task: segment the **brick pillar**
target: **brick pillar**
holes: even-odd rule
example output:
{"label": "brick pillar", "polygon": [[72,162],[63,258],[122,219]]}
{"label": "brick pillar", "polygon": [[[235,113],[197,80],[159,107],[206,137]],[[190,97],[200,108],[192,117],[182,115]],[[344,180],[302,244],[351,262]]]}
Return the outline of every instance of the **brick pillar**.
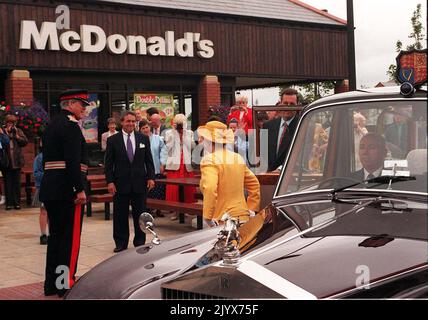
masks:
{"label": "brick pillar", "polygon": [[208,112],[209,106],[219,106],[221,101],[220,90],[220,84],[218,80],[217,76],[207,75],[201,81],[199,85],[198,91],[199,113],[199,125],[202,125],[206,123],[209,116]]}
{"label": "brick pillar", "polygon": [[341,81],[337,81],[335,85],[334,92],[335,94],[340,93],[346,92],[350,91],[349,86],[349,80],[347,79],[345,79]]}
{"label": "brick pillar", "polygon": [[26,70],[13,70],[9,75],[5,82],[5,97],[6,103],[12,105],[16,106],[22,103],[28,106],[32,105],[33,101],[33,82],[28,71]]}

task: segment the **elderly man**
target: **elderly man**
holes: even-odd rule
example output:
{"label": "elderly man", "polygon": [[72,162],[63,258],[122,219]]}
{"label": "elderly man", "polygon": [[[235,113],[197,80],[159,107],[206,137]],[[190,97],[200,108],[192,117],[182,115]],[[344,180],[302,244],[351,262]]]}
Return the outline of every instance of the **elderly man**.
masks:
{"label": "elderly man", "polygon": [[359,181],[374,178],[380,176],[383,168],[385,158],[387,154],[387,151],[384,138],[378,134],[372,133],[368,133],[362,137],[360,141],[358,154],[363,168],[351,174],[351,177]]}
{"label": "elderly man", "polygon": [[60,96],[61,113],[51,120],[43,135],[43,153],[44,173],[41,183],[39,198],[43,203],[47,211],[49,222],[49,234],[46,261],[46,267],[44,289],[45,296],[57,294],[62,297],[67,290],[74,285],[77,266],[77,260],[79,255],[82,214],[82,206],[86,201],[86,195],[84,189],[87,170],[87,164],[86,141],[77,122],[85,115],[85,108],[89,103],[87,90],[74,89],[63,92]]}
{"label": "elderly man", "polygon": [[[210,121],[206,125],[199,128],[198,132],[200,139],[204,144],[204,149],[209,152],[201,159],[201,173],[200,188],[203,195],[203,217],[206,223],[210,226],[215,226],[225,212],[238,219],[243,222],[247,221],[255,212],[259,210],[260,202],[260,185],[256,177],[247,167],[243,158],[238,154],[231,151],[226,148],[226,144],[233,143],[234,139],[233,132],[222,123],[217,121]],[[244,194],[244,188],[249,193],[246,201]]]}
{"label": "elderly man", "polygon": [[161,117],[160,115],[155,113],[156,114],[151,115],[150,119],[150,123],[151,131],[154,135],[161,135],[162,133],[166,128],[162,123],[161,121]]}

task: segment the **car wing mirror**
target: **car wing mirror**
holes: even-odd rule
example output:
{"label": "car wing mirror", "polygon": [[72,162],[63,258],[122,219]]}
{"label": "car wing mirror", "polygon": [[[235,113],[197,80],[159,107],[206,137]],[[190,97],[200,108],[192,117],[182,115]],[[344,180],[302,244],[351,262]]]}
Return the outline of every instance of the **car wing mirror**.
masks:
{"label": "car wing mirror", "polygon": [[152,239],[152,243],[158,246],[161,242],[157,234],[154,230],[154,219],[152,215],[146,212],[144,212],[140,215],[139,220],[140,229],[144,232],[146,233],[148,232],[150,233],[155,237]]}

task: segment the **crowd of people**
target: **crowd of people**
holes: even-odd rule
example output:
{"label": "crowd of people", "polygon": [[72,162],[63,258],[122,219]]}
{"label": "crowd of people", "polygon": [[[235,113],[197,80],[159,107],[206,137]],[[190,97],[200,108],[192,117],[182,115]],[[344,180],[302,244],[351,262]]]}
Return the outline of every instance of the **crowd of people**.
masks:
{"label": "crowd of people", "polygon": [[[130,234],[128,220],[130,206],[133,220],[134,234],[133,245],[137,247],[146,243],[146,237],[139,227],[139,215],[148,209],[146,205],[147,198],[190,203],[196,202],[197,187],[184,187],[184,194],[181,200],[178,186],[169,184],[155,184],[156,179],[191,178],[195,176],[195,171],[201,171],[199,189],[203,196],[203,217],[205,224],[210,227],[217,226],[225,212],[244,223],[260,210],[260,184],[252,169],[254,157],[250,145],[255,136],[255,129],[266,129],[267,171],[274,171],[281,167],[288,152],[299,118],[298,112],[293,108],[299,104],[299,96],[296,90],[290,88],[283,91],[278,105],[290,107],[285,110],[253,112],[246,97],[237,95],[236,102],[225,119],[213,114],[195,132],[188,128],[187,116],[176,113],[169,128],[162,120],[159,110],[153,107],[148,109],[143,118],[141,110],[126,110],[121,114],[119,131],[115,118],[107,119],[108,131],[101,135],[101,147],[105,152],[105,175],[109,193],[113,195],[114,216],[113,227],[114,252],[119,252],[127,249]],[[40,244],[47,244],[45,295],[57,294],[61,296],[74,284],[80,245],[80,237],[83,215],[82,205],[88,200],[85,189],[88,159],[85,140],[78,123],[86,111],[88,93],[84,90],[68,90],[60,95],[61,113],[53,118],[44,133],[40,150],[33,164],[36,191],[33,200],[33,205],[40,208]],[[0,165],[3,178],[6,210],[20,209],[21,169],[24,164],[21,148],[29,142],[26,136],[16,125],[16,117],[12,115],[6,117],[5,125],[0,128]],[[385,139],[366,130],[364,114],[356,112],[354,116],[354,129],[356,161],[355,179],[364,180],[378,175],[387,151]],[[320,170],[328,142],[329,126],[325,122],[313,124],[313,143],[307,168],[312,171]],[[386,141],[393,141],[399,148],[402,127],[406,124],[398,115],[386,131]],[[56,269],[60,264],[69,267],[68,281],[64,287],[59,288],[56,284]],[[160,210],[152,209],[153,216],[165,216]],[[172,221],[177,219],[177,212],[170,212]]]}

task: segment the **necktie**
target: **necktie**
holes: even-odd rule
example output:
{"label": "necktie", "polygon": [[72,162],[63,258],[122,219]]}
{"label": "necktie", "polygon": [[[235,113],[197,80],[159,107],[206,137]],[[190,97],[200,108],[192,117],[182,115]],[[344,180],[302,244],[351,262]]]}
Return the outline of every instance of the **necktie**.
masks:
{"label": "necktie", "polygon": [[127,143],[127,154],[130,161],[132,164],[134,155],[132,144],[130,137],[130,134],[128,134]]}
{"label": "necktie", "polygon": [[280,140],[278,145],[277,152],[278,152],[282,143],[288,127],[287,128],[287,124],[285,121],[282,126],[283,128],[283,129]]}
{"label": "necktie", "polygon": [[368,173],[366,180],[371,179],[375,178],[374,177],[374,176],[371,172],[369,175]]}

